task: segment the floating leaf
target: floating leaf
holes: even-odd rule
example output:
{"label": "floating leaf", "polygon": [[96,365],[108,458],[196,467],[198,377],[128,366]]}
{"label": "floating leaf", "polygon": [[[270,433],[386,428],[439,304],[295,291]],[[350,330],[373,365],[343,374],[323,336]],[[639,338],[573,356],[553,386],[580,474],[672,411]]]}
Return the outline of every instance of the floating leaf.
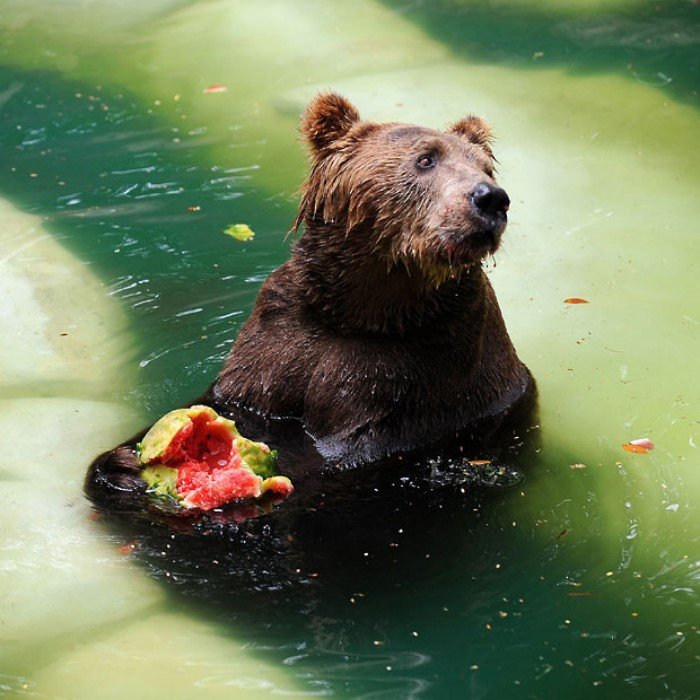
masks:
{"label": "floating leaf", "polygon": [[571,297],[573,298],[568,298],[563,301],[565,302],[563,303],[572,305],[581,304],[586,304],[590,303],[586,299],[577,297]]}
{"label": "floating leaf", "polygon": [[645,437],[629,441],[631,445],[640,446],[645,448],[650,451],[650,450],[654,449],[655,445],[649,438]]}
{"label": "floating leaf", "polygon": [[628,443],[621,446],[624,449],[629,452],[637,454],[646,454],[655,447],[654,443],[647,437],[632,440]]}
{"label": "floating leaf", "polygon": [[227,91],[226,86],[218,84],[213,84],[203,89],[203,92],[207,94],[218,93],[222,93]]}
{"label": "floating leaf", "polygon": [[227,227],[224,231],[225,234],[230,236],[239,241],[244,242],[252,240],[255,234],[247,224],[234,224]]}

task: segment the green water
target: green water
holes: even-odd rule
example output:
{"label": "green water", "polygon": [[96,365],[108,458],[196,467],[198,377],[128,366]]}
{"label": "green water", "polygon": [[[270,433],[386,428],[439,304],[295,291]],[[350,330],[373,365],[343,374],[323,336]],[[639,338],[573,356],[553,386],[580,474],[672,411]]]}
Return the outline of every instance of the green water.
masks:
{"label": "green water", "polygon": [[[135,697],[213,698],[312,695],[351,697],[479,698],[700,697],[698,566],[700,559],[700,379],[695,367],[700,334],[697,223],[700,219],[700,9],[690,2],[579,1],[376,3],[181,1],[89,3],[0,0],[0,183],[2,263],[42,294],[24,295],[20,283],[6,284],[0,382],[3,438],[0,484],[6,506],[0,516],[0,694],[53,698]],[[315,91],[331,86],[349,96],[364,116],[442,126],[474,111],[494,124],[501,182],[513,201],[505,245],[489,268],[514,343],[539,382],[543,450],[524,484],[491,498],[467,524],[437,514],[424,528],[434,545],[413,569],[392,569],[381,537],[347,590],[338,581],[321,586],[316,609],[257,616],[244,603],[223,615],[214,604],[178,595],[168,576],[117,550],[126,540],[90,517],[79,483],[90,457],[203,390],[216,373],[265,276],[288,257],[290,224],[306,162],[295,131],[300,111]],[[32,334],[33,298],[49,319],[46,349]],[[220,233],[236,221],[251,224],[257,238],[243,245]],[[619,445],[646,435],[657,444],[649,455],[629,455]],[[203,87],[226,84],[226,93],[204,94]],[[588,298],[589,305],[565,306],[564,298]],[[26,425],[37,427],[27,450]]]}

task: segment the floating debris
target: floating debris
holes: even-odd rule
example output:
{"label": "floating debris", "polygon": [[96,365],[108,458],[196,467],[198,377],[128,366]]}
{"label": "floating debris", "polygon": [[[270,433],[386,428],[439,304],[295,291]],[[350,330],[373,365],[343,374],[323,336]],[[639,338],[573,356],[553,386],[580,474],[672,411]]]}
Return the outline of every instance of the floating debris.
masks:
{"label": "floating debris", "polygon": [[247,224],[239,224],[241,223],[228,226],[224,231],[224,233],[241,242],[248,242],[254,238],[255,234]]}
{"label": "floating debris", "polygon": [[646,454],[654,449],[655,445],[652,441],[645,437],[633,440],[621,445],[623,449],[629,452],[637,454]]}

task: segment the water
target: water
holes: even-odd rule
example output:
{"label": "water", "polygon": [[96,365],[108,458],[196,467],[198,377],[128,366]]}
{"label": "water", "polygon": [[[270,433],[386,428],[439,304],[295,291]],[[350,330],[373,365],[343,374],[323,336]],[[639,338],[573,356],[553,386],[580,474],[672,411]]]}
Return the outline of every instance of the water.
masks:
{"label": "water", "polygon": [[[698,336],[698,185],[700,14],[690,2],[375,3],[251,2],[52,3],[0,1],[0,189],[3,230],[4,319],[2,353],[3,496],[1,689],[8,696],[91,698],[99,686],[106,696],[265,697],[274,694],[362,697],[606,697],[683,698],[698,697],[699,417],[700,382],[694,368]],[[210,562],[204,582],[180,565],[193,553],[180,535],[162,559],[142,553],[149,536],[94,521],[79,489],[90,457],[201,392],[214,376],[264,277],[286,258],[304,158],[295,133],[299,111],[316,90],[331,86],[353,99],[364,116],[442,126],[471,111],[485,116],[495,127],[501,181],[513,200],[511,223],[491,273],[514,343],[539,382],[543,450],[522,484],[424,516],[424,529],[402,532],[383,503],[369,554],[349,549],[337,568],[319,572],[309,595],[275,605],[272,595],[239,600]],[[219,233],[237,221],[251,224],[257,238],[243,245]],[[646,435],[658,445],[649,455],[629,455],[619,445]],[[588,305],[566,306],[565,297],[586,297]],[[203,93],[214,82],[226,85],[225,93]]]}

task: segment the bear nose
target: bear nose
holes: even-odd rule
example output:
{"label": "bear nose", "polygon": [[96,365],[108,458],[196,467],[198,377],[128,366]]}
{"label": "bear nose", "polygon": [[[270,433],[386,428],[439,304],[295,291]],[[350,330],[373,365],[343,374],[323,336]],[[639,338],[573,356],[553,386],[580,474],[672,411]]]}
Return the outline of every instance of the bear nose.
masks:
{"label": "bear nose", "polygon": [[508,210],[510,202],[509,198],[505,190],[497,186],[486,183],[480,183],[474,187],[470,194],[472,205],[477,213],[485,216],[494,217],[500,214],[505,215]]}

